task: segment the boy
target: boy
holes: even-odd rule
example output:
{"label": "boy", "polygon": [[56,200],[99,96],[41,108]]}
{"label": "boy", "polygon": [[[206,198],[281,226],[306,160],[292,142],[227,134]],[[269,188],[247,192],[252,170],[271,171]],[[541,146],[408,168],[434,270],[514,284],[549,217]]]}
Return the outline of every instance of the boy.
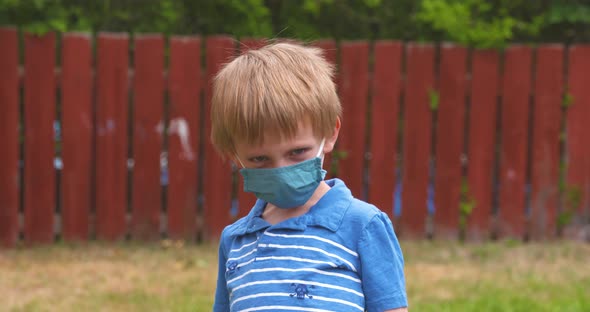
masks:
{"label": "boy", "polygon": [[244,190],[255,194],[258,199],[248,215],[223,230],[219,248],[219,268],[214,311],[407,311],[402,253],[389,218],[374,206],[353,198],[343,181],[336,179],[323,181],[326,171],[322,169],[323,156],[334,148],[340,127],[341,106],[332,79],[333,69],[323,58],[319,49],[287,43],[279,43],[246,52],[229,63],[219,72],[214,82],[211,114],[212,122],[211,140],[221,155],[239,164],[244,181]]}

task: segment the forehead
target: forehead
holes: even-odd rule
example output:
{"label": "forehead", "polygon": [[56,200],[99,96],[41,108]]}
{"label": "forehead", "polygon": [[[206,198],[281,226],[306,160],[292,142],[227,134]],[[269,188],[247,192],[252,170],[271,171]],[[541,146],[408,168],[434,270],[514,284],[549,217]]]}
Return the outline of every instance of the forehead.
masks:
{"label": "forehead", "polygon": [[264,136],[260,141],[253,144],[250,144],[245,141],[236,142],[235,146],[237,154],[243,154],[277,152],[304,145],[313,145],[320,141],[314,134],[310,121],[299,121],[296,132],[291,136],[287,136],[276,130],[268,129],[264,132]]}

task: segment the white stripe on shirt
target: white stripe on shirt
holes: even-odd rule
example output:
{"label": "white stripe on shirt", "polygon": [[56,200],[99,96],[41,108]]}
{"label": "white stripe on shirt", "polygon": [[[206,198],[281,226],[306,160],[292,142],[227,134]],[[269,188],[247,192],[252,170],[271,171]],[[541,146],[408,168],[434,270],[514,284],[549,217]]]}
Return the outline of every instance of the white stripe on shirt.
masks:
{"label": "white stripe on shirt", "polygon": [[335,254],[329,253],[324,250],[320,248],[312,247],[297,245],[291,245],[269,244],[259,244],[259,247],[264,248],[270,248],[291,249],[300,249],[305,250],[316,251],[337,259],[338,259],[344,262],[349,265],[349,266],[354,272],[358,272],[357,271],[353,264],[345,259]]}
{"label": "white stripe on shirt", "polygon": [[227,261],[233,261],[241,259],[250,255],[256,252],[257,250],[256,248],[251,251],[245,254],[238,257],[230,258],[227,259]]}
{"label": "white stripe on shirt", "polygon": [[267,231],[263,234],[273,237],[294,238],[305,238],[317,240],[330,244],[356,257],[358,257],[358,253],[355,252],[342,245],[335,242],[318,236],[312,235],[298,235],[278,234],[272,233]]}
{"label": "white stripe on shirt", "polygon": [[273,260],[283,260],[292,261],[303,262],[321,264],[326,264],[331,266],[332,267],[336,268],[338,267],[335,263],[324,261],[296,257],[286,256],[269,256],[267,257],[257,257],[255,261]]}
{"label": "white stripe on shirt", "polygon": [[229,251],[231,252],[238,252],[242,250],[244,248],[254,245],[259,240],[256,240],[254,241],[241,246],[241,247],[237,249],[233,249]]}
{"label": "white stripe on shirt", "polygon": [[256,261],[256,258],[254,258],[246,262],[241,263],[237,265],[237,268],[240,268],[250,264],[255,261]]}

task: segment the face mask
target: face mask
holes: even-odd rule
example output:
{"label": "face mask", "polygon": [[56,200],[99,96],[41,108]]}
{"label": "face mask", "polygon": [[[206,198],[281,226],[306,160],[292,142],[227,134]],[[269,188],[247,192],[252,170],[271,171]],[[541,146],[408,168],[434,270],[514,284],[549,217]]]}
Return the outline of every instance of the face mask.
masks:
{"label": "face mask", "polygon": [[326,175],[326,171],[322,169],[322,164],[323,160],[320,156],[322,152],[325,140],[323,139],[316,157],[293,165],[275,168],[263,168],[257,169],[249,168],[245,168],[238,157],[238,160],[243,167],[240,172],[244,179],[244,191],[254,193],[256,197],[272,204],[280,208],[293,208],[301,206],[307,202]]}

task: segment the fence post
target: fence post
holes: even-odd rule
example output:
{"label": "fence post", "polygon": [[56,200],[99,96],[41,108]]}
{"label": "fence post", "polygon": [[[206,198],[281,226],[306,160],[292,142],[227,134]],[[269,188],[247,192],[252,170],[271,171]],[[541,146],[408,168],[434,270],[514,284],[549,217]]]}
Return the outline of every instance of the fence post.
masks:
{"label": "fence post", "polygon": [[201,41],[199,37],[184,37],[174,36],[170,42],[170,58],[168,86],[170,95],[168,137],[168,170],[169,180],[167,198],[167,226],[168,236],[173,239],[180,239],[195,240],[197,233],[198,185],[198,177],[200,173],[198,167],[200,151],[199,146],[200,104],[201,82]]}
{"label": "fence post", "polygon": [[431,161],[430,157],[431,147],[432,113],[430,107],[429,94],[434,91],[434,68],[435,54],[434,45],[411,43],[407,45],[406,70],[404,128],[403,156],[402,209],[400,220],[402,236],[412,238],[421,238],[426,236],[427,202]]}
{"label": "fence post", "polygon": [[205,97],[206,101],[205,106],[203,146],[205,150],[203,185],[204,199],[205,233],[204,234],[206,239],[215,239],[219,237],[224,227],[231,222],[232,188],[231,174],[232,174],[229,161],[223,161],[214,149],[210,140],[211,126],[210,115],[212,92],[212,81],[214,77],[220,69],[222,64],[229,61],[231,56],[235,53],[234,40],[229,37],[218,36],[207,38],[206,45],[206,61],[207,59]]}
{"label": "fence post", "polygon": [[160,180],[160,154],[162,150],[164,91],[164,81],[163,77],[164,63],[164,41],[162,35],[141,35],[135,38],[133,101],[133,151],[132,208],[131,233],[135,239],[153,240],[159,238],[160,222],[160,215],[162,200],[162,190]]}
{"label": "fence post", "polygon": [[128,191],[128,171],[127,167],[128,145],[128,34],[112,34],[102,33],[98,35],[97,50],[97,92],[96,123],[96,235],[98,239],[113,240],[119,240],[125,237],[127,230],[126,222]]}
{"label": "fence post", "polygon": [[56,176],[53,161],[55,150],[54,131],[53,126],[56,112],[55,105],[56,93],[55,64],[55,33],[49,33],[42,36],[25,34],[24,122],[25,131],[24,184],[25,242],[30,243],[52,243],[54,236],[54,217],[56,198],[55,188]]}
{"label": "fence post", "polygon": [[436,209],[434,216],[435,236],[443,238],[457,238],[459,230],[459,223],[462,180],[462,166],[461,159],[463,151],[465,131],[466,82],[467,50],[463,47],[444,44],[441,49],[440,73],[439,77],[440,85],[440,101],[438,109],[438,118],[436,148],[435,202]]}
{"label": "fence post", "polygon": [[398,152],[399,116],[399,102],[401,90],[401,72],[402,46],[401,42],[379,41],[375,44],[374,65],[374,77],[371,88],[372,94],[371,146],[370,147],[371,155],[369,171],[368,201],[387,213],[390,218],[394,220],[394,193],[396,185],[397,171],[396,157]]}
{"label": "fence post", "polygon": [[14,246],[18,239],[19,232],[18,223],[19,191],[19,133],[18,129],[19,117],[19,96],[18,57],[18,40],[16,28],[0,28],[0,64],[0,145],[4,151],[0,153],[0,247],[4,246],[9,247]]}
{"label": "fence post", "polygon": [[590,144],[588,144],[588,131],[590,116],[590,90],[588,82],[588,74],[590,71],[590,44],[572,46],[569,51],[568,82],[569,89],[568,94],[571,98],[572,102],[566,113],[567,123],[567,162],[568,166],[567,171],[567,182],[570,192],[576,192],[579,194],[570,194],[577,198],[577,206],[570,209],[578,210],[570,212],[582,217],[590,218]]}
{"label": "fence post", "polygon": [[494,165],[496,145],[497,119],[497,102],[499,83],[499,56],[496,50],[473,50],[471,72],[472,79],[471,86],[471,101],[469,117],[468,164],[468,186],[474,206],[467,220],[467,237],[472,240],[481,240],[489,238],[491,233],[491,224],[493,209],[492,205],[493,199],[493,189]]}
{"label": "fence post", "polygon": [[343,42],[341,46],[340,87],[340,99],[342,104],[343,112],[342,125],[339,136],[338,150],[346,153],[345,157],[339,160],[339,171],[338,176],[344,180],[356,198],[364,198],[363,189],[366,136],[366,120],[368,101],[368,65],[369,49],[368,42]]}
{"label": "fence post", "polygon": [[92,56],[90,36],[86,34],[67,34],[63,36],[62,51],[61,93],[62,105],[62,157],[64,165],[62,172],[61,186],[62,198],[62,233],[65,240],[87,240],[90,234],[89,221],[93,188],[92,178],[93,162],[93,142],[94,120],[92,104]]}
{"label": "fence post", "polygon": [[499,224],[499,234],[503,237],[509,237],[524,238],[526,231],[525,217],[526,209],[525,205],[526,191],[527,155],[529,123],[529,111],[531,84],[531,48],[524,46],[512,46],[505,51],[502,91],[503,96],[502,105],[500,165],[500,185],[498,218]]}
{"label": "fence post", "polygon": [[556,219],[558,204],[558,196],[560,153],[560,137],[562,117],[561,106],[562,102],[564,73],[563,61],[564,51],[563,46],[559,45],[550,46],[546,45],[537,48],[535,87],[534,117],[533,124],[531,166],[531,226],[530,231],[532,239],[553,238],[556,233]]}

